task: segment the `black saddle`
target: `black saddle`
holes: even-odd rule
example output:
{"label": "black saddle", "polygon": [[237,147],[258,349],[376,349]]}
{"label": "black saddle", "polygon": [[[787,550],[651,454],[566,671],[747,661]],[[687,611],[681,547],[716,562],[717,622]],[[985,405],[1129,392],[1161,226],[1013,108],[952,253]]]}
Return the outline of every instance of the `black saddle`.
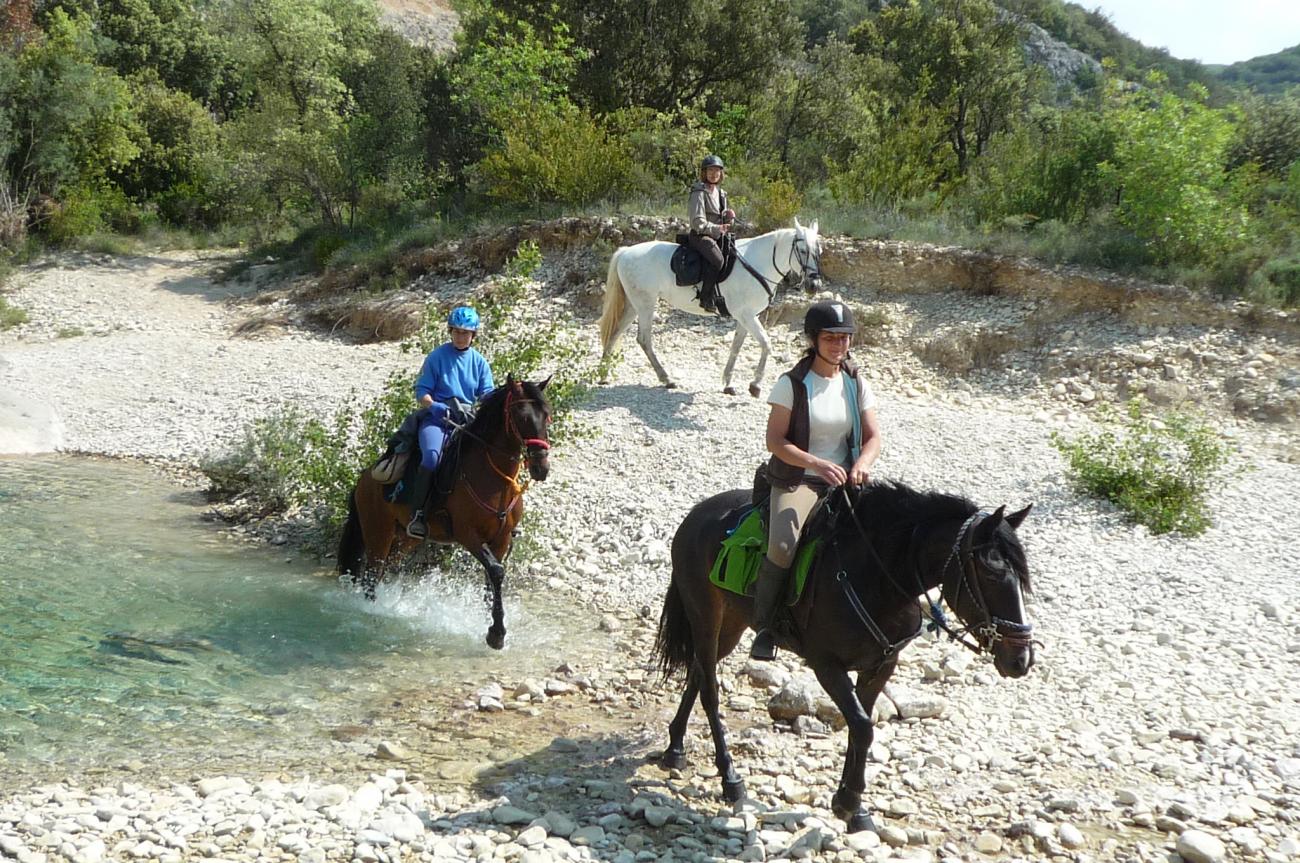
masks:
{"label": "black saddle", "polygon": [[[409,450],[411,454],[399,479],[384,486],[384,498],[390,502],[414,506],[416,502],[411,498],[415,475],[421,465],[421,456],[418,443],[418,424],[423,409],[410,413],[399,429],[389,440],[386,455]],[[464,436],[461,428],[455,428],[444,443],[442,456],[436,471],[431,498],[434,503],[433,510],[450,493],[456,481]]]}
{"label": "black saddle", "polygon": [[[675,238],[679,246],[671,258],[670,267],[675,275],[677,286],[693,286],[702,283],[706,265],[699,253],[689,245],[689,234],[677,234]],[[717,276],[717,281],[722,282],[729,276],[736,262],[736,252],[734,239],[727,233],[718,242],[724,257],[723,265]]]}

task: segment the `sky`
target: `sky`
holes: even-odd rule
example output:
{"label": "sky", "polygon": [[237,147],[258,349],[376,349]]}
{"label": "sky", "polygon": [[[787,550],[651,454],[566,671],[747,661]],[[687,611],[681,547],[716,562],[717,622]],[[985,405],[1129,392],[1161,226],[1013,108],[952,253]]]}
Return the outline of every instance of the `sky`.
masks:
{"label": "sky", "polygon": [[1087,9],[1100,8],[1120,30],[1150,47],[1164,47],[1176,58],[1197,60],[1209,64],[1228,64],[1271,53],[1300,44],[1300,0],[1147,0],[1074,0]]}

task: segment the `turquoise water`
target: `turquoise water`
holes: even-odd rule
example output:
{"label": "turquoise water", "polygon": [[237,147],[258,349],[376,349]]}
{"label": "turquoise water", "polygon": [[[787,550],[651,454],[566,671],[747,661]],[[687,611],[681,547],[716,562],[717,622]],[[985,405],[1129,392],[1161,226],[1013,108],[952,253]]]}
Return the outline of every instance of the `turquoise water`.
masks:
{"label": "turquoise water", "polygon": [[54,457],[0,460],[0,767],[86,768],[134,759],[201,762],[204,752],[309,750],[329,726],[358,721],[395,690],[449,683],[464,691],[466,682],[495,675],[511,681],[553,666],[575,636],[559,629],[559,620],[590,642],[592,628],[571,609],[547,610],[507,588],[507,650],[495,652],[482,642],[490,619],[481,592],[481,575],[443,576],[382,588],[378,603],[368,603],[326,569],[287,550],[248,546],[223,537],[202,518],[202,501],[145,466],[122,462]]}

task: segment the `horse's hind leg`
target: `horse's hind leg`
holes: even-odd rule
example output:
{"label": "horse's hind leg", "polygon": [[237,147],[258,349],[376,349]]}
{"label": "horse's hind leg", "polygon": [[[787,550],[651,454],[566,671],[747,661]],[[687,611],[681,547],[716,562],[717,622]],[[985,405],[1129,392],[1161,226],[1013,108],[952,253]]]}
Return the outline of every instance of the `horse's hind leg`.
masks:
{"label": "horse's hind leg", "polygon": [[670,389],[676,386],[669,376],[657,357],[653,348],[652,330],[654,319],[653,308],[649,312],[642,313],[638,310],[637,319],[638,330],[637,341],[651,364],[661,382],[665,387]]}
{"label": "horse's hind leg", "polygon": [[734,333],[729,356],[723,372],[724,384],[724,393],[728,395],[737,395],[731,383],[737,358],[747,334],[743,326],[737,325]]}
{"label": "horse's hind leg", "polygon": [[745,797],[745,789],[744,782],[735,771],[725,738],[725,732],[719,712],[719,690],[716,672],[716,656],[710,660],[697,660],[695,670],[699,675],[699,697],[706,714],[715,746],[715,762],[722,784],[724,798],[730,802],[737,802]]}
{"label": "horse's hind leg", "polygon": [[687,680],[678,709],[669,727],[669,744],[662,757],[663,766],[670,769],[683,769],[686,765],[684,738],[690,715],[699,693],[699,688],[693,668],[687,675]]}
{"label": "horse's hind leg", "polygon": [[[622,316],[617,325],[611,338],[602,354],[601,361],[606,364],[614,352],[623,335],[636,317],[638,313],[635,307],[629,304],[625,309]],[[608,368],[605,372],[606,377],[602,379],[602,383],[607,382]]]}
{"label": "horse's hind leg", "polygon": [[505,574],[504,567],[486,543],[472,553],[485,569],[491,595],[492,615],[492,622],[486,637],[487,644],[494,649],[499,650],[503,648],[506,634],[502,596],[502,587]]}

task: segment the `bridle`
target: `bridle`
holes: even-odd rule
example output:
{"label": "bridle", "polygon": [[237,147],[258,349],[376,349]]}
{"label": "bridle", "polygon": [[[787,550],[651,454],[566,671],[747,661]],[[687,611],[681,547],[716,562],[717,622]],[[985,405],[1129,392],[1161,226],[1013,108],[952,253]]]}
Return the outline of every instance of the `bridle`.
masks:
{"label": "bridle", "polygon": [[[949,566],[955,561],[960,568],[960,575],[954,587],[954,596],[948,604],[955,609],[963,590],[969,593],[980,615],[980,620],[955,631],[948,625],[936,603],[929,601],[929,612],[933,624],[947,633],[949,637],[976,653],[985,650],[991,650],[996,642],[1005,641],[1016,649],[1032,646],[1032,624],[1015,622],[993,615],[989,609],[975,564],[976,552],[996,545],[991,541],[974,546],[974,535],[978,526],[989,515],[981,510],[970,515],[962,526],[941,572],[941,581],[945,580]],[[973,635],[978,643],[977,647],[962,637],[967,633]]]}
{"label": "bridle", "polygon": [[[482,443],[485,448],[485,458],[492,471],[505,482],[508,490],[507,501],[504,506],[497,508],[481,497],[462,469],[460,477],[472,499],[480,506],[496,515],[504,530],[506,516],[520,501],[528,486],[528,478],[521,482],[519,478],[524,468],[525,461],[532,461],[547,453],[551,447],[549,441],[540,437],[524,437],[514,420],[512,405],[536,403],[541,400],[523,396],[523,385],[516,381],[506,394],[503,408],[505,430],[517,443],[516,447],[506,448],[496,445],[469,431],[467,426],[461,426],[462,433]],[[492,456],[493,450],[504,453],[516,462],[513,474],[499,468]],[[544,422],[549,422],[549,417],[544,417]]]}
{"label": "bridle", "polygon": [[[974,545],[974,535],[979,525],[989,514],[978,510],[969,516],[959,529],[951,551],[940,573],[940,584],[946,583],[949,567],[956,561],[959,568],[959,574],[950,606],[955,609],[963,590],[969,592],[980,615],[979,621],[954,630],[948,623],[943,611],[934,600],[928,599],[924,611],[930,619],[931,628],[943,630],[953,640],[975,653],[991,651],[996,642],[1005,641],[1017,649],[1032,646],[1032,624],[1010,621],[992,614],[987,604],[976,567],[975,558],[977,552],[995,544],[991,542]],[[885,655],[882,663],[917,636],[923,627],[919,626],[916,632],[897,642],[890,642],[869,614],[851,584],[845,569],[841,568],[835,575],[850,606],[863,625],[878,643]],[[841,485],[840,490],[853,522],[880,572],[903,595],[928,595],[919,568],[917,557],[912,551],[920,525],[914,528],[908,551],[916,591],[911,593],[896,582],[875,550],[865,529],[858,518],[846,488]],[[975,644],[966,638],[967,633],[975,636]]]}
{"label": "bridle", "polygon": [[783,273],[776,261],[776,242],[773,243],[772,262],[774,269],[786,280],[794,271],[794,262],[798,262],[799,269],[805,281],[811,277],[821,278],[818,256],[814,254],[813,250],[803,231],[796,229],[787,258],[786,265],[787,271]]}
{"label": "bridle", "polygon": [[[777,287],[788,279],[794,271],[794,262],[798,262],[801,274],[806,281],[809,277],[822,278],[817,255],[813,251],[803,232],[796,229],[786,261],[787,270],[783,273],[777,261],[777,243],[774,237],[771,256],[773,269],[781,276],[780,281],[774,282],[762,274],[741,255],[739,249],[734,250],[736,259],[763,287],[768,296],[769,302],[774,301]],[[804,248],[799,250],[800,242]]]}

